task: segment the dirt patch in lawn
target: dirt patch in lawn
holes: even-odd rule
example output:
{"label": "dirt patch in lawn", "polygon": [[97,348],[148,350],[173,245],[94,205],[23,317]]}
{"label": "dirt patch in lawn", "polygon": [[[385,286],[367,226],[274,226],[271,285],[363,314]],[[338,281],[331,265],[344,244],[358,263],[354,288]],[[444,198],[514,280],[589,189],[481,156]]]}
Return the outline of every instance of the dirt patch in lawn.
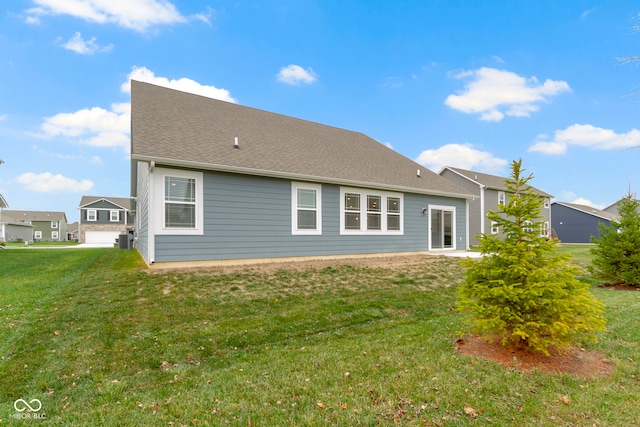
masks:
{"label": "dirt patch in lawn", "polygon": [[474,335],[469,335],[457,341],[457,351],[462,354],[481,358],[493,361],[507,367],[524,372],[534,370],[553,373],[567,373],[581,378],[609,377],[614,372],[614,365],[599,352],[576,348],[572,348],[566,353],[560,354],[552,352],[549,356],[538,354],[531,354],[521,349],[515,348],[503,347],[499,341],[491,341]]}
{"label": "dirt patch in lawn", "polygon": [[406,271],[408,273],[419,268],[423,269],[425,265],[435,265],[444,263],[458,262],[451,258],[437,255],[425,254],[410,255],[368,256],[358,256],[312,259],[299,260],[295,258],[281,261],[265,262],[248,262],[241,264],[233,264],[215,263],[190,266],[181,266],[179,262],[172,266],[153,268],[149,272],[183,271],[196,272],[213,272],[225,274],[234,273],[273,273],[281,270],[302,271],[313,269],[320,270],[327,268],[335,268],[346,266]]}

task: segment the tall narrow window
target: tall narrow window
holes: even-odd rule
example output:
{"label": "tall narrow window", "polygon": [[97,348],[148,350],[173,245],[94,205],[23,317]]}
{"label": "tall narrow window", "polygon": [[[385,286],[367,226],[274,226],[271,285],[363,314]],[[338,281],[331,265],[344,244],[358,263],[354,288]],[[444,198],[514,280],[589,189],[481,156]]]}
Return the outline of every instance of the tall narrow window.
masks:
{"label": "tall narrow window", "polygon": [[360,194],[350,193],[345,193],[344,197],[345,213],[345,229],[350,230],[360,230],[361,217],[360,216]]}
{"label": "tall narrow window", "polygon": [[381,230],[381,196],[373,195],[367,195],[367,230]]}
{"label": "tall narrow window", "polygon": [[321,215],[321,185],[292,182],[292,234],[308,235],[313,234],[321,234],[321,224],[322,220]]}
{"label": "tall narrow window", "polygon": [[506,205],[506,196],[505,192],[501,191],[499,192],[498,193],[498,204],[501,205]]}
{"label": "tall narrow window", "polygon": [[491,234],[493,234],[494,235],[499,233],[499,229],[498,224],[496,221],[492,221],[491,224]]}
{"label": "tall narrow window", "polygon": [[195,187],[195,179],[189,178],[169,176],[165,176],[165,227],[170,228],[196,228],[196,210]]}
{"label": "tall narrow window", "polygon": [[119,220],[119,211],[115,210],[111,210],[110,213],[110,221],[113,222],[118,222]]}
{"label": "tall narrow window", "polygon": [[394,197],[387,197],[387,230],[400,230],[400,198]]}

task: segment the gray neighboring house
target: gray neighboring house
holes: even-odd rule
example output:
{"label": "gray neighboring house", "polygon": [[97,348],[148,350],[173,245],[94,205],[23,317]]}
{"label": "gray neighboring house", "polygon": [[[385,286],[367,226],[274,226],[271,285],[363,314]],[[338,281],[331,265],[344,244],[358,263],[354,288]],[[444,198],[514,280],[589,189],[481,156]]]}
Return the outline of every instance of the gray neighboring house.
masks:
{"label": "gray neighboring house", "polygon": [[[43,211],[2,210],[2,223],[11,223],[14,234],[8,233],[7,237],[7,241],[27,241],[31,242],[36,241],[48,242],[57,241],[67,241],[67,220],[65,212]],[[27,227],[30,235],[27,240]]]}
{"label": "gray neighboring house", "polygon": [[617,201],[604,209],[604,211],[615,215],[618,215],[618,207],[620,203],[624,198],[622,198]]}
{"label": "gray neighboring house", "polygon": [[9,242],[32,242],[33,236],[33,226],[29,224],[12,220],[2,216],[3,210],[10,207],[4,198],[0,193],[0,243]]}
{"label": "gray neighboring house", "polygon": [[[482,234],[499,234],[502,232],[486,217],[490,210],[496,211],[498,205],[507,203],[512,194],[505,186],[505,177],[476,172],[452,167],[445,167],[440,171],[439,175],[462,187],[476,197],[469,203],[469,229],[471,245],[479,245],[478,236]],[[540,234],[548,237],[551,225],[551,212],[550,205],[551,195],[532,186],[533,191],[543,198],[543,207],[541,211],[541,220],[544,224]]]}
{"label": "gray neighboring house", "polygon": [[133,228],[133,219],[130,212],[130,207],[131,203],[129,198],[115,197],[91,196],[82,196],[79,206],[80,218],[77,234],[79,243],[97,244],[114,243],[118,239],[120,234],[128,234]]}
{"label": "gray neighboring house", "polygon": [[79,238],[79,224],[78,222],[74,222],[70,224],[69,223],[67,232],[68,234],[68,240],[78,242]]}
{"label": "gray neighboring house", "polygon": [[262,259],[418,252],[433,250],[463,250],[468,248],[467,217],[468,201],[473,196],[462,188],[363,134],[132,80],[131,191],[135,204],[135,245],[147,263],[196,262],[219,260]]}
{"label": "gray neighboring house", "polygon": [[611,221],[617,220],[617,214],[594,208],[589,206],[578,204],[559,202],[553,202],[551,206],[552,214],[552,227],[560,241],[566,243],[591,243],[591,236],[598,237],[599,233],[599,224],[602,223],[607,226],[611,226]]}

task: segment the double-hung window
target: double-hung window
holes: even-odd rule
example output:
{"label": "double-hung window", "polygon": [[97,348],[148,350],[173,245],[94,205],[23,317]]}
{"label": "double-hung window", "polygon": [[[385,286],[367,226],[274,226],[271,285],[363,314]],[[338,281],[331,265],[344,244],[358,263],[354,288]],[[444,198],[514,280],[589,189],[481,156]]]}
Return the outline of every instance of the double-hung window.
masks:
{"label": "double-hung window", "polygon": [[322,234],[321,196],[321,186],[314,184],[300,183],[292,182],[292,234],[305,235]]}
{"label": "double-hung window", "polygon": [[97,211],[93,209],[89,209],[88,211],[87,209],[87,221],[97,221]]}
{"label": "double-hung window", "polygon": [[167,228],[190,228],[192,229],[196,227],[196,217],[195,178],[171,176],[165,176],[164,183],[164,226]]}
{"label": "double-hung window", "polygon": [[499,193],[498,191],[498,205],[506,205],[506,194],[504,191],[500,191]]}
{"label": "double-hung window", "polygon": [[119,222],[119,211],[115,210],[111,210],[110,213],[110,221],[113,222]]}
{"label": "double-hung window", "polygon": [[340,205],[341,211],[340,230],[341,234],[403,234],[402,194],[350,188],[341,188],[341,198]]}
{"label": "double-hung window", "polygon": [[158,217],[154,219],[156,234],[204,234],[203,221],[203,173],[199,172],[161,168],[155,168],[154,175],[154,201],[155,211],[159,213]]}
{"label": "double-hung window", "polygon": [[51,224],[51,228],[53,229],[57,229],[58,227],[58,221],[52,221]]}

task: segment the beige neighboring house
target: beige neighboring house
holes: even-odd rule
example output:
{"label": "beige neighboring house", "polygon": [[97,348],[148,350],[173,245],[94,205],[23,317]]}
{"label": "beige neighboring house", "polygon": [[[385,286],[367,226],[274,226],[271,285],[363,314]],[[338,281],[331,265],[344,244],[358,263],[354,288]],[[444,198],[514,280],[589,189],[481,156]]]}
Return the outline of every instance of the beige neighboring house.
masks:
{"label": "beige neighboring house", "polygon": [[68,225],[68,240],[77,242],[79,238],[79,224],[78,222],[74,222]]}
{"label": "beige neighboring house", "polygon": [[[8,232],[5,237],[7,241],[29,241],[44,242],[63,241],[67,241],[67,220],[65,212],[41,211],[3,210],[1,219],[6,228],[10,226],[12,232]],[[29,235],[28,240],[25,238]]]}
{"label": "beige neighboring house", "polygon": [[78,239],[79,243],[100,244],[115,243],[121,234],[128,234],[133,227],[133,220],[130,211],[130,198],[93,196],[83,196],[81,200],[78,208],[80,212],[80,219],[78,231]]}
{"label": "beige neighboring house", "polygon": [[[505,185],[506,178],[499,176],[451,167],[445,167],[438,173],[443,177],[464,188],[476,196],[469,204],[469,223],[470,245],[479,245],[478,236],[483,233],[488,234],[500,234],[500,230],[486,217],[490,210],[497,211],[498,204],[506,204],[513,193],[508,190]],[[549,237],[551,225],[551,195],[532,186],[533,191],[537,193],[543,200],[543,206],[541,213],[543,226],[540,234]]]}

